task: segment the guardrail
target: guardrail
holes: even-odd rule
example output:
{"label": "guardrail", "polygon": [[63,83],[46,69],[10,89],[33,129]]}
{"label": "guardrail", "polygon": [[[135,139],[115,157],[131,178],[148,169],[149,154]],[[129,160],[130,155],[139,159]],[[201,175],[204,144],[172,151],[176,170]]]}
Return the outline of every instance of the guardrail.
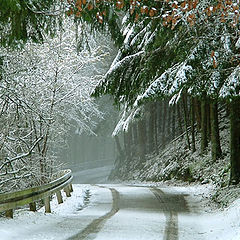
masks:
{"label": "guardrail", "polygon": [[49,183],[44,185],[30,188],[19,191],[7,193],[0,194],[0,212],[5,212],[6,217],[13,218],[13,210],[19,207],[29,204],[30,208],[30,211],[36,211],[36,201],[43,200],[45,207],[45,213],[51,213],[50,198],[53,194],[57,194],[57,199],[59,204],[63,202],[61,192],[62,188],[68,197],[70,197],[73,190],[72,187],[72,181],[73,177],[70,169],[61,171],[54,176],[55,179]]}

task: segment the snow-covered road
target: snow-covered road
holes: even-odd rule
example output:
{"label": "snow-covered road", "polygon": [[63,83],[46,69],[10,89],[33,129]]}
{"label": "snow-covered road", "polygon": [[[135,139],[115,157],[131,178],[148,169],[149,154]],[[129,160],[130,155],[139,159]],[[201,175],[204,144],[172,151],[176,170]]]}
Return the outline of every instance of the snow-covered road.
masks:
{"label": "snow-covered road", "polygon": [[24,210],[15,211],[14,219],[8,219],[0,218],[0,240],[59,240],[93,240],[147,240],[218,240],[240,240],[239,229],[239,209],[240,203],[236,203],[232,207],[225,211],[212,213],[204,212],[204,208],[200,206],[200,196],[197,192],[201,192],[207,187],[172,187],[161,185],[156,187],[148,185],[108,184],[90,185],[84,185],[78,184],[73,186],[74,190],[72,197],[65,199],[63,204],[58,205],[55,198],[52,202],[53,214],[45,214],[43,209],[35,213]]}
{"label": "snow-covered road", "polygon": [[77,234],[68,239],[70,240],[85,239],[108,240],[106,239],[123,240],[144,240],[148,239],[155,240],[169,240],[188,239],[201,240],[206,239],[197,220],[196,208],[194,209],[195,213],[191,213],[191,209],[186,199],[185,200],[186,195],[182,193],[165,192],[164,189],[153,187],[117,185],[104,185],[99,188],[99,193],[108,189],[112,194],[113,201],[106,201],[99,203],[98,208],[106,208],[108,204],[108,212],[93,221]]}
{"label": "snow-covered road", "polygon": [[74,180],[73,178],[74,183],[91,184],[101,183],[105,183],[108,181],[108,177],[113,167],[112,165],[107,165],[107,166],[95,168],[88,169],[82,170],[78,170],[78,172],[75,168],[73,172]]}

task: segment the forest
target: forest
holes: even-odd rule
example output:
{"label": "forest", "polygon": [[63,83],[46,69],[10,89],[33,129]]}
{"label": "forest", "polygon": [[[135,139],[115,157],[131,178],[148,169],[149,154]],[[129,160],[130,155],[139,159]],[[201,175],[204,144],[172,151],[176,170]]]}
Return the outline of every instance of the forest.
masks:
{"label": "forest", "polygon": [[[104,118],[94,99],[109,94],[119,110],[119,117],[113,134],[118,151],[115,174],[121,175],[121,167],[137,163],[131,168],[139,170],[146,164],[150,154],[161,154],[169,143],[180,138],[185,138],[185,150],[194,154],[199,144],[202,158],[210,149],[211,155],[211,164],[219,162],[227,155],[222,149],[220,121],[226,121],[229,140],[228,153],[228,164],[229,184],[238,184],[240,180],[240,83],[239,52],[240,46],[239,23],[240,16],[239,7],[239,0],[185,1],[95,0],[40,1],[36,0],[5,0],[0,2],[1,80],[0,111],[2,130],[0,138],[0,182],[1,192],[7,186],[13,188],[49,181],[55,165],[55,145],[64,145],[64,135],[72,123],[81,132],[85,130],[94,134],[93,127],[96,119]],[[112,51],[109,46],[112,40],[118,52],[110,67],[105,59]],[[95,69],[88,67],[94,62]]]}

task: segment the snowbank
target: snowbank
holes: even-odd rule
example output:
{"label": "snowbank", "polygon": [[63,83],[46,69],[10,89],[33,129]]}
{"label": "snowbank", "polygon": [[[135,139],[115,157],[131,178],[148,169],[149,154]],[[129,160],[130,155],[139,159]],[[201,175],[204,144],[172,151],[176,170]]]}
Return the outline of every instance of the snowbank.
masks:
{"label": "snowbank", "polygon": [[38,212],[31,212],[26,209],[16,210],[14,213],[14,218],[12,219],[0,218],[0,240],[25,240],[29,239],[34,240],[47,240],[65,239],[72,235],[71,229],[66,230],[62,231],[62,226],[68,224],[66,220],[70,218],[78,217],[80,210],[85,206],[85,202],[88,196],[89,187],[86,185],[73,185],[74,190],[70,198],[66,198],[65,194],[63,194],[63,203],[59,205],[55,196],[51,202],[52,214],[44,214],[44,207],[38,210]]}
{"label": "snowbank", "polygon": [[[56,198],[51,201],[52,214],[45,214],[43,208],[35,213],[25,210],[19,210],[15,211],[13,219],[0,218],[0,240],[7,240],[61,240],[67,239],[78,232],[80,228],[89,223],[85,221],[87,216],[93,216],[87,220],[90,222],[96,218],[105,214],[105,212],[100,211],[96,217],[98,203],[104,203],[111,199],[111,195],[109,191],[101,188],[102,194],[99,194],[100,188],[88,185],[73,185],[74,191],[71,198],[64,197],[64,203],[58,206]],[[164,183],[141,183],[130,183],[130,185],[151,186],[160,187],[165,193],[180,194],[184,194],[186,200],[191,210],[189,213],[179,213],[178,218],[179,236],[179,240],[192,240],[192,237],[197,240],[240,240],[240,199],[233,202],[229,207],[222,210],[218,210],[211,205],[208,205],[210,196],[214,193],[214,186],[210,184],[200,185],[192,185],[174,186]],[[121,184],[111,185],[112,188],[120,188]],[[86,204],[90,197],[90,203]]]}

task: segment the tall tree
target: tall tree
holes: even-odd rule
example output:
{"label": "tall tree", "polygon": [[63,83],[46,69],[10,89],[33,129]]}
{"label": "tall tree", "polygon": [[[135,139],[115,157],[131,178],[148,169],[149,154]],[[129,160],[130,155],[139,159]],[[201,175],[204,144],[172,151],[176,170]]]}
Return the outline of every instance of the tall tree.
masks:
{"label": "tall tree", "polygon": [[195,101],[193,97],[191,97],[191,141],[192,139],[191,144],[192,142],[191,146],[192,152],[195,152],[196,151],[195,136]]}
{"label": "tall tree", "polygon": [[230,181],[232,184],[236,184],[240,182],[240,148],[239,150],[240,142],[240,120],[239,122],[240,116],[240,107],[239,109],[240,104],[239,99],[240,85],[240,78],[239,80],[240,72],[240,68],[238,65],[231,74],[226,80],[220,92],[220,97],[229,99],[230,124],[230,152],[231,158],[230,156],[231,172]]}
{"label": "tall tree", "polygon": [[215,101],[210,103],[210,112],[211,130],[211,145],[212,159],[215,161],[221,157],[222,155],[221,145],[220,141],[219,130],[218,113],[218,103]]}
{"label": "tall tree", "polygon": [[138,122],[139,141],[138,142],[138,151],[141,165],[142,164],[145,162],[146,148],[147,139],[146,130],[146,121],[144,116],[142,120],[141,118]]}
{"label": "tall tree", "polygon": [[230,129],[231,137],[230,141],[231,147],[231,174],[230,179],[231,183],[236,184],[240,182],[240,101],[239,97],[237,97],[232,100],[230,104]]}
{"label": "tall tree", "polygon": [[207,100],[205,95],[204,97],[201,101],[201,152],[202,154],[206,153],[206,149],[208,145],[207,130],[208,126],[207,128]]}

